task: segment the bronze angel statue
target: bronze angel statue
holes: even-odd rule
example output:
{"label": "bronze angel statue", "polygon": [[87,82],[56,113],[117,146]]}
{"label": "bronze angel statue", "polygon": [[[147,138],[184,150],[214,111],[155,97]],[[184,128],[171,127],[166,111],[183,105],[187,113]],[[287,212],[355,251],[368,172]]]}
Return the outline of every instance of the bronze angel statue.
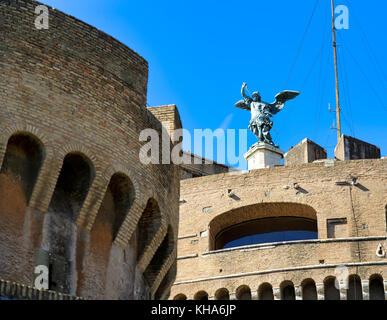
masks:
{"label": "bronze angel statue", "polygon": [[274,146],[270,133],[271,128],[273,127],[273,123],[269,118],[276,114],[284,107],[286,101],[293,99],[300,94],[296,91],[283,91],[277,94],[273,103],[268,103],[261,101],[261,97],[259,92],[253,92],[252,97],[249,97],[244,90],[247,89],[247,84],[243,82],[241,93],[244,99],[237,102],[235,106],[242,109],[251,111],[251,119],[248,127],[254,134],[257,138],[259,142],[264,142]]}

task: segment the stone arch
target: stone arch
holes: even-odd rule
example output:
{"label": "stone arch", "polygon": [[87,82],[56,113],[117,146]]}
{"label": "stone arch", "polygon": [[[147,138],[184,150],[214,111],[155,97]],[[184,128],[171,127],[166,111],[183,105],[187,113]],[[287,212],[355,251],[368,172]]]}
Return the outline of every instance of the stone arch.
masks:
{"label": "stone arch", "polygon": [[68,154],[71,154],[76,153],[81,154],[91,163],[92,163],[95,168],[101,167],[101,164],[99,160],[95,155],[95,154],[82,144],[76,143],[67,143],[69,144],[65,144],[55,150],[56,154],[59,160],[63,160]]}
{"label": "stone arch", "polygon": [[128,176],[121,172],[117,172],[111,176],[105,195],[94,222],[91,232],[96,228],[96,224],[108,224],[108,233],[111,238],[109,242],[112,243],[118,233],[120,228],[126,217],[135,199],[135,188],[132,182]]}
{"label": "stone arch", "polygon": [[362,289],[362,285],[360,277],[357,275],[353,274],[348,277],[348,283],[347,296],[347,300],[363,300]]}
{"label": "stone arch", "polygon": [[110,181],[110,180],[114,174],[119,173],[123,174],[127,176],[131,182],[134,190],[134,197],[132,205],[126,217],[123,221],[119,230],[115,237],[114,244],[123,248],[127,246],[132,237],[142,213],[146,206],[146,204],[141,203],[145,200],[143,198],[147,199],[152,198],[157,199],[154,197],[140,197],[137,195],[143,195],[144,193],[137,181],[136,175],[135,174],[130,167],[119,164],[110,164],[102,173],[102,178],[106,181]]}
{"label": "stone arch", "polygon": [[139,184],[138,184],[135,173],[133,171],[130,167],[115,163],[116,164],[112,164],[108,165],[102,173],[102,177],[106,180],[104,181],[110,181],[113,175],[117,173],[121,173],[127,176],[133,185],[134,191],[136,195],[140,194],[141,193]]}
{"label": "stone arch", "polygon": [[327,300],[340,300],[340,290],[336,287],[338,284],[338,282],[334,276],[329,276],[325,278],[323,282],[324,284],[324,299]]}
{"label": "stone arch", "polygon": [[214,296],[215,300],[230,300],[230,297],[228,289],[224,288],[217,289]]}
{"label": "stone arch", "polygon": [[90,159],[85,155],[79,152],[71,152],[64,157],[59,176],[49,204],[49,208],[45,217],[43,233],[43,245],[49,249],[53,261],[49,266],[51,270],[51,274],[59,276],[50,282],[50,289],[65,293],[69,293],[74,287],[74,273],[75,250],[78,230],[76,225],[76,221],[90,188],[91,184],[95,177],[95,170],[94,165]]}
{"label": "stone arch", "polygon": [[6,145],[11,136],[16,134],[23,133],[28,134],[37,138],[44,146],[46,158],[54,158],[55,153],[52,144],[51,140],[37,127],[27,123],[25,121],[21,121],[10,125],[5,125],[0,133],[0,159],[1,159],[0,163],[2,163]]}
{"label": "stone arch", "polygon": [[[52,162],[50,170],[49,175],[45,174],[46,181],[41,181],[41,183],[44,183],[40,189],[44,190],[44,195],[37,204],[39,210],[44,212],[48,210],[54,195],[55,188],[57,187],[58,180],[63,169],[63,164],[66,157],[71,154],[78,154],[82,156],[92,169],[92,173],[93,179],[98,178],[95,168],[99,168],[101,166],[98,160],[93,153],[81,144],[73,143],[68,143],[70,144],[62,145],[54,150],[55,156],[55,161]],[[79,215],[78,220],[82,214],[82,210],[78,212]],[[92,185],[90,184],[89,188],[91,189]],[[77,222],[78,226],[82,224]]]}
{"label": "stone arch", "polygon": [[369,280],[369,294],[370,300],[385,300],[385,294],[384,290],[383,277],[379,274],[372,274]]}
{"label": "stone arch", "polygon": [[170,288],[173,283],[176,276],[177,268],[177,263],[173,263],[173,264],[169,269],[167,273],[165,274],[156,291],[154,295],[155,299],[157,300],[166,299],[170,294]]}
{"label": "stone arch", "polygon": [[294,285],[292,281],[286,280],[287,281],[283,281],[280,285],[281,300],[295,300],[295,290]]}
{"label": "stone arch", "polygon": [[[159,221],[153,221],[160,225],[161,220],[161,226],[158,232],[153,233],[153,240],[160,233],[166,232],[167,223],[167,219],[159,207],[160,200],[157,194],[151,190],[145,190],[139,186],[134,178],[133,183],[135,190],[136,195],[131,209],[123,223],[114,242],[114,244],[123,248],[129,244],[137,246],[138,243],[140,224],[144,222],[144,214],[149,210],[150,202],[155,203],[158,209],[157,217],[154,217]],[[144,250],[137,259],[142,270],[144,269],[143,265],[145,265],[149,262],[141,254],[145,252]],[[152,241],[150,236],[149,240],[147,249]],[[165,236],[161,233],[160,237]],[[132,177],[136,177],[133,175],[128,178]]]}
{"label": "stone arch", "polygon": [[175,295],[173,299],[174,300],[187,300],[187,296],[184,294],[180,293],[180,294]]}
{"label": "stone arch", "polygon": [[156,278],[160,272],[163,266],[174,250],[175,238],[173,228],[169,224],[167,232],[158,248],[147,267],[144,272],[144,277],[150,286],[151,288]]}
{"label": "stone arch", "polygon": [[[169,272],[173,265],[176,264],[177,269],[177,263],[176,263],[177,255],[177,250],[176,246],[175,246],[172,251],[166,259],[161,267],[161,268],[153,283],[153,285],[151,289],[151,293],[154,294],[156,293],[156,289],[159,289],[160,286],[162,281]],[[173,282],[174,280],[176,275],[176,271],[173,277]],[[172,277],[173,276],[169,277],[172,278]]]}
{"label": "stone arch", "polygon": [[93,162],[85,155],[79,152],[71,152],[64,157],[61,170],[51,199],[50,208],[56,212],[65,213],[73,221],[75,221],[77,215],[81,209],[90,187],[95,177],[95,168]]}
{"label": "stone arch", "polygon": [[317,238],[317,213],[311,206],[298,203],[276,202],[274,203],[260,203],[236,208],[216,216],[209,224],[209,246],[210,250],[215,250],[223,248],[229,242],[248,236],[270,232],[290,231],[303,230],[315,232]]}
{"label": "stone arch", "polygon": [[45,147],[41,141],[35,136],[27,132],[15,132],[8,140],[6,149],[1,167],[0,174],[7,175],[21,186],[25,199],[27,205],[30,199],[41,168],[43,164],[46,154]]}
{"label": "stone arch", "polygon": [[206,291],[202,290],[201,290],[197,292],[196,292],[194,296],[194,300],[200,300],[205,301],[203,300],[208,300],[208,293]]}
{"label": "stone arch", "polygon": [[[101,295],[105,291],[103,287],[106,282],[106,271],[109,266],[109,262],[113,241],[119,230],[134,201],[134,187],[129,178],[120,171],[112,175],[95,219],[89,234],[84,237],[78,237],[78,245],[77,243],[79,261],[78,262],[78,283],[77,290],[81,296],[82,290],[93,287],[98,288]],[[88,244],[87,248],[84,248],[86,243]]]}
{"label": "stone arch", "polygon": [[22,270],[33,269],[33,253],[34,247],[38,246],[40,242],[41,233],[35,231],[41,229],[42,220],[40,216],[32,214],[27,208],[38,179],[46,155],[45,147],[39,138],[29,132],[23,131],[16,131],[8,139],[5,145],[0,173],[0,255],[2,259],[2,263],[0,263],[0,273],[6,280],[32,282],[32,274],[23,274]]}
{"label": "stone arch", "polygon": [[273,288],[271,284],[266,282],[260,285],[258,289],[258,300],[274,300]]}
{"label": "stone arch", "polygon": [[242,285],[237,288],[235,293],[237,301],[238,300],[250,300],[252,299],[251,290],[249,286],[246,285]]}
{"label": "stone arch", "polygon": [[[146,206],[138,222],[136,231],[132,237],[131,243],[135,246],[137,254],[137,261],[139,262],[147,248],[149,247],[156,235],[162,226],[163,219],[161,211],[157,201],[153,198],[150,198],[147,202]],[[135,243],[134,245],[133,240]]]}
{"label": "stone arch", "polygon": [[310,278],[303,280],[301,284],[302,292],[302,299],[305,300],[317,300],[317,292],[316,285],[314,280]]}

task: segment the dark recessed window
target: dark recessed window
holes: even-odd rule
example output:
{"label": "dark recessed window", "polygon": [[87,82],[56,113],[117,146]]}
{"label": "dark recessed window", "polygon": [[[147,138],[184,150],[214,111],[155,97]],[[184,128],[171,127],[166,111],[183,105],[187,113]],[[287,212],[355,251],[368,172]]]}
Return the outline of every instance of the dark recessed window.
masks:
{"label": "dark recessed window", "polygon": [[257,234],[237,239],[226,244],[223,248],[229,248],[247,245],[267,243],[290,241],[300,240],[317,239],[318,237],[317,232],[309,231],[284,231],[282,232],[274,232],[262,234]]}
{"label": "dark recessed window", "polygon": [[317,224],[316,220],[298,217],[273,217],[271,218],[265,218],[246,221],[229,227],[218,233],[215,240],[215,249],[220,249],[236,247],[247,245],[282,242],[300,240],[318,239]]}

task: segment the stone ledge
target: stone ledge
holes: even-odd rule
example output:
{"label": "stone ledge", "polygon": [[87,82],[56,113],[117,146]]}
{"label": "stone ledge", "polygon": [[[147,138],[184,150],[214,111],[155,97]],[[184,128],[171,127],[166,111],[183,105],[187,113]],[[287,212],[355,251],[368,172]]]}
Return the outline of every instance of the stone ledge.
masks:
{"label": "stone ledge", "polygon": [[34,287],[29,286],[22,284],[9,281],[1,280],[0,278],[0,300],[4,299],[11,300],[84,300],[84,298],[69,295],[50,290],[41,290]]}
{"label": "stone ledge", "polygon": [[180,236],[179,235],[178,240],[180,240],[190,238],[197,237],[197,236],[196,232],[195,234],[191,234]]}
{"label": "stone ledge", "polygon": [[186,259],[194,258],[198,257],[198,254],[190,254],[192,255],[188,255],[177,257],[177,260],[181,260]]}
{"label": "stone ledge", "polygon": [[217,250],[206,252],[204,252],[200,255],[204,256],[208,255],[224,253],[234,251],[252,251],[255,249],[270,249],[274,248],[278,246],[288,245],[305,244],[328,243],[337,242],[347,242],[364,241],[387,240],[387,236],[374,236],[370,237],[357,237],[343,238],[321,239],[299,240],[290,241],[256,244],[250,245],[231,248]]}

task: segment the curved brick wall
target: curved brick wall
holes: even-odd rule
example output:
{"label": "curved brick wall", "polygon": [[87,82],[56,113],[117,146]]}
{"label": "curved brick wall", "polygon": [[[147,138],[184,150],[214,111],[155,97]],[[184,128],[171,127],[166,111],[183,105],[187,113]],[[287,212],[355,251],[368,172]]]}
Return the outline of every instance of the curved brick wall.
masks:
{"label": "curved brick wall", "polygon": [[[266,299],[271,294],[263,294],[263,288],[269,288],[266,293],[271,292],[272,299],[286,299],[284,292],[293,292],[294,299],[329,299],[333,297],[353,299],[353,283],[357,283],[357,293],[362,293],[362,299],[384,298],[387,293],[387,256],[375,254],[380,243],[387,251],[387,183],[387,158],[377,160],[331,161],[286,167],[255,170],[245,173],[231,173],[184,180],[181,183],[177,276],[169,299],[201,299],[206,296],[210,299]],[[318,239],[258,244],[247,246],[215,250],[216,235],[221,231],[245,221],[270,217],[284,217],[291,216],[317,219]],[[350,280],[350,291],[341,286],[341,292],[336,292],[331,280],[339,276],[337,266],[346,266]],[[331,222],[346,221],[334,227],[332,236]],[[227,196],[230,189],[235,196]],[[353,177],[357,178],[356,184],[352,184]]]}
{"label": "curved brick wall", "polygon": [[[32,285],[34,265],[48,252],[54,252],[56,259],[53,265],[66,273],[65,285],[56,287],[57,291],[89,298],[138,299],[154,296],[161,282],[168,291],[171,280],[166,284],[165,277],[171,278],[176,249],[162,250],[170,255],[164,259],[165,263],[146,280],[143,275],[166,236],[168,231],[174,233],[173,239],[177,239],[179,172],[173,165],[142,165],[138,157],[141,144],[138,139],[141,129],[154,128],[161,132],[161,123],[145,108],[148,70],[146,61],[126,46],[102,32],[72,17],[49,7],[49,30],[38,30],[34,27],[36,1],[5,0],[0,2],[0,159],[2,166],[0,178],[0,279]],[[138,223],[146,208],[149,199],[154,199],[159,209],[158,221],[151,221],[140,229]],[[148,242],[138,245],[139,234],[150,231]],[[111,180],[115,173],[123,174],[120,179]],[[120,217],[110,214],[115,210]],[[121,196],[130,193],[123,201]],[[36,177],[27,173],[35,171]],[[43,146],[39,154],[37,146]]]}

